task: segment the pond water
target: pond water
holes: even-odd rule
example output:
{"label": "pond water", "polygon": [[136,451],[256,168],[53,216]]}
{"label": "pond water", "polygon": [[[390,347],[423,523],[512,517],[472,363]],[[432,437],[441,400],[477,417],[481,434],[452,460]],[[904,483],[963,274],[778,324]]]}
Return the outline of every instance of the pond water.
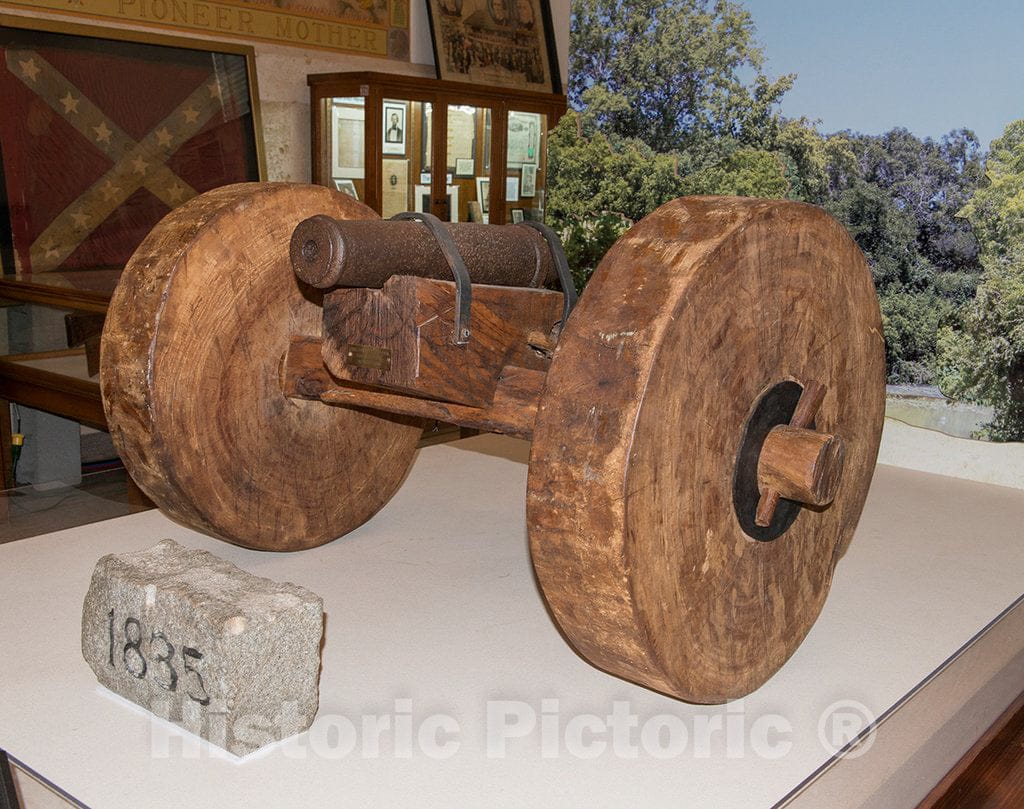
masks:
{"label": "pond water", "polygon": [[955,437],[972,438],[974,434],[992,419],[994,410],[990,407],[949,400],[935,386],[888,385],[887,389],[886,416],[914,426],[935,430]]}

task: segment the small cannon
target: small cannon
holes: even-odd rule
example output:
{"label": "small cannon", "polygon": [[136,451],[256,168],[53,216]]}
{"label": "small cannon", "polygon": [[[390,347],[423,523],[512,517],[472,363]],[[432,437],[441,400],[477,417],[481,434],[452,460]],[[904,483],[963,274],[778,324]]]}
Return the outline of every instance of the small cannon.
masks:
{"label": "small cannon", "polygon": [[[407,473],[425,418],[532,439],[527,492],[528,539],[540,587],[562,631],[582,656],[609,673],[692,702],[718,702],[744,695],[763,683],[793,653],[817,617],[863,507],[879,445],[884,406],[884,351],[879,309],[867,263],[844,229],[820,209],[799,203],[735,198],[683,198],[664,205],[627,232],[607,253],[577,304],[557,238],[525,225],[442,225],[435,220],[385,221],[355,199],[325,188],[284,184],[242,184],[207,192],[170,213],[138,247],[112,300],[103,337],[101,379],[106,413],[116,446],[134,480],[165,512],[187,526],[254,549],[297,550],[329,542],[363,523],[386,503]],[[559,279],[563,292],[542,288]]]}

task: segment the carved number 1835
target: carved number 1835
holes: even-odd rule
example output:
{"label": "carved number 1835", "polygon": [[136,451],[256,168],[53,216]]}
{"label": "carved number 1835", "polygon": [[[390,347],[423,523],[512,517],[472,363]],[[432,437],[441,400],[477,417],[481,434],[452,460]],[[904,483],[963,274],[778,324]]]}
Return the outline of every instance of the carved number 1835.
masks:
{"label": "carved number 1835", "polygon": [[[129,616],[124,622],[123,633],[125,642],[122,648],[115,643],[114,608],[108,611],[109,652],[107,661],[111,667],[116,667],[115,654],[119,657],[127,674],[140,679],[150,676],[160,688],[176,693],[179,683],[179,673],[174,666],[175,647],[166,637],[162,630],[152,630],[149,642],[149,659],[144,655],[142,649],[144,635],[141,621]],[[185,683],[182,689],[189,698],[204,706],[210,703],[201,674],[195,666],[204,658],[203,654],[194,648],[183,645],[180,650],[182,669],[181,676]]]}

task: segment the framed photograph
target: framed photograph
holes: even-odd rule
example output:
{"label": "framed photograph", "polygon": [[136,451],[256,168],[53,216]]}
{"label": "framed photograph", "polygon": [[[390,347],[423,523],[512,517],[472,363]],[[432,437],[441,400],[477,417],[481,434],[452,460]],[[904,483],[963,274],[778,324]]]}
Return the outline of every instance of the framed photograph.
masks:
{"label": "framed photograph", "polygon": [[420,172],[420,183],[425,185],[429,185],[432,179],[432,175],[430,171],[426,172]]}
{"label": "framed photograph", "polygon": [[350,179],[334,179],[334,184],[337,190],[350,196],[356,199],[359,198],[354,182]]}
{"label": "framed photograph", "polygon": [[478,177],[476,179],[477,198],[480,203],[482,212],[486,216],[489,212],[490,177]]}
{"label": "framed photograph", "polygon": [[505,198],[507,202],[515,202],[519,201],[519,195],[520,179],[517,177],[506,177],[506,194]]}
{"label": "framed photograph", "polygon": [[456,161],[455,168],[455,176],[457,177],[464,178],[473,177],[475,173],[475,160],[472,158],[461,158]]}
{"label": "framed photograph", "polygon": [[559,94],[562,89],[553,33],[549,0],[427,0],[437,75],[441,79]]}
{"label": "framed photograph", "polygon": [[516,169],[527,163],[537,164],[541,142],[542,118],[541,114],[508,111],[507,168]]}
{"label": "framed photograph", "polygon": [[384,100],[383,105],[383,154],[394,155],[406,155],[406,134],[407,106],[405,102],[390,101]]}
{"label": "framed photograph", "polygon": [[517,224],[524,222],[524,210],[520,208],[512,208],[511,211],[512,223]]}
{"label": "framed photograph", "polygon": [[535,196],[536,190],[537,164],[524,163],[521,168],[521,188],[520,193],[523,198],[531,198]]}
{"label": "framed photograph", "polygon": [[363,105],[341,104],[335,103],[332,108],[332,176],[362,179],[365,175],[364,160],[365,141],[364,136],[365,111]]}
{"label": "framed photograph", "polygon": [[5,16],[0,19],[0,142],[3,146],[0,188],[0,255],[5,273],[29,274],[56,271],[121,270],[140,242],[165,214],[198,194],[221,185],[265,179],[252,48],[194,40],[182,40],[137,32]]}

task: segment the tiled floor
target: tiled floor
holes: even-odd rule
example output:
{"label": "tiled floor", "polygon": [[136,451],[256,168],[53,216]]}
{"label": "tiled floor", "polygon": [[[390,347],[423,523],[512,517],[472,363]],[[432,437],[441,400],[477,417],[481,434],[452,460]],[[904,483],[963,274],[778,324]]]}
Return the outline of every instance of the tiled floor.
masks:
{"label": "tiled floor", "polygon": [[0,543],[11,541],[126,515],[153,507],[142,498],[129,493],[128,477],[123,468],[84,475],[81,483],[73,485],[57,482],[31,486],[0,492]]}

